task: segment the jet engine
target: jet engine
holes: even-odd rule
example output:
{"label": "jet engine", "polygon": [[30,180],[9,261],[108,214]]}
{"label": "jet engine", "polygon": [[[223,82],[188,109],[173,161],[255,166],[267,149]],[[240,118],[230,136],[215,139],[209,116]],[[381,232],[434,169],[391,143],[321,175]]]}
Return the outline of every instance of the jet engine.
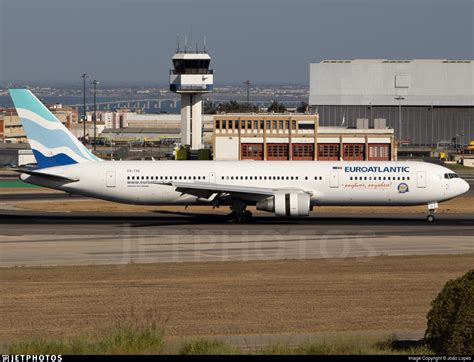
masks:
{"label": "jet engine", "polygon": [[276,216],[288,216],[295,217],[308,216],[311,209],[310,202],[310,195],[302,192],[297,192],[293,193],[280,193],[268,198],[261,200],[256,203],[256,209],[270,212],[274,212]]}

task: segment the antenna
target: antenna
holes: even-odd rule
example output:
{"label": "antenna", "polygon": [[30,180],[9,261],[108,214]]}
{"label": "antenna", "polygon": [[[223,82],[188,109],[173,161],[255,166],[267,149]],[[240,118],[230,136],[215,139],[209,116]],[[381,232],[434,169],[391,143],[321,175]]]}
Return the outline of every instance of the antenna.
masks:
{"label": "antenna", "polygon": [[207,40],[205,35],[204,38],[204,53],[207,53]]}
{"label": "antenna", "polygon": [[177,33],[176,37],[177,35],[177,53],[179,53],[179,33]]}
{"label": "antenna", "polygon": [[184,39],[184,52],[186,52],[187,46],[187,37],[185,34]]}
{"label": "antenna", "polygon": [[198,42],[196,42],[196,53],[198,53]]}

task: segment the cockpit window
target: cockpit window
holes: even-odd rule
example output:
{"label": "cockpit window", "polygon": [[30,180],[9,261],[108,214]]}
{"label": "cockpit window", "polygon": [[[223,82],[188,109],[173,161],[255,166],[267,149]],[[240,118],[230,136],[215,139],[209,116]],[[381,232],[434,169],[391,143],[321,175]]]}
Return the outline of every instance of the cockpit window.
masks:
{"label": "cockpit window", "polygon": [[459,178],[459,176],[457,174],[453,173],[445,173],[444,176],[445,179]]}

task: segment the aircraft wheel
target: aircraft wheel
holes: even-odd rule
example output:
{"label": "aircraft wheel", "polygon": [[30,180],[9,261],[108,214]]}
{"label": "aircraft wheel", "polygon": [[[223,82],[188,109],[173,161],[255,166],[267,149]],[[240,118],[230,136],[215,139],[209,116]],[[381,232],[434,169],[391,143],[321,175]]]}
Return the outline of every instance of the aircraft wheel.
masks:
{"label": "aircraft wheel", "polygon": [[241,213],[238,217],[237,220],[239,223],[243,223],[247,221],[247,219],[245,215],[243,214],[245,213]]}
{"label": "aircraft wheel", "polygon": [[426,220],[430,223],[432,223],[436,220],[435,216],[430,214],[431,215],[428,215]]}
{"label": "aircraft wheel", "polygon": [[238,221],[239,218],[238,217],[237,213],[234,211],[232,211],[228,216],[228,220],[229,222],[233,222]]}

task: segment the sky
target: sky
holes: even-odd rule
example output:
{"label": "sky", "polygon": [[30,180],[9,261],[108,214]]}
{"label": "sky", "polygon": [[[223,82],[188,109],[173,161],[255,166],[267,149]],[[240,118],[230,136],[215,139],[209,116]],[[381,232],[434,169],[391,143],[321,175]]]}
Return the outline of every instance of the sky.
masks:
{"label": "sky", "polygon": [[246,78],[257,84],[309,84],[309,63],[330,59],[378,58],[395,59],[435,58],[460,59],[474,59],[473,43],[474,1],[466,0],[217,0],[0,0],[0,82],[45,82],[80,83],[80,75],[84,72],[103,82],[112,84],[147,84],[166,85],[178,34],[183,47],[185,33],[189,45],[199,41],[201,49],[205,35],[214,71],[215,84],[241,84]]}

